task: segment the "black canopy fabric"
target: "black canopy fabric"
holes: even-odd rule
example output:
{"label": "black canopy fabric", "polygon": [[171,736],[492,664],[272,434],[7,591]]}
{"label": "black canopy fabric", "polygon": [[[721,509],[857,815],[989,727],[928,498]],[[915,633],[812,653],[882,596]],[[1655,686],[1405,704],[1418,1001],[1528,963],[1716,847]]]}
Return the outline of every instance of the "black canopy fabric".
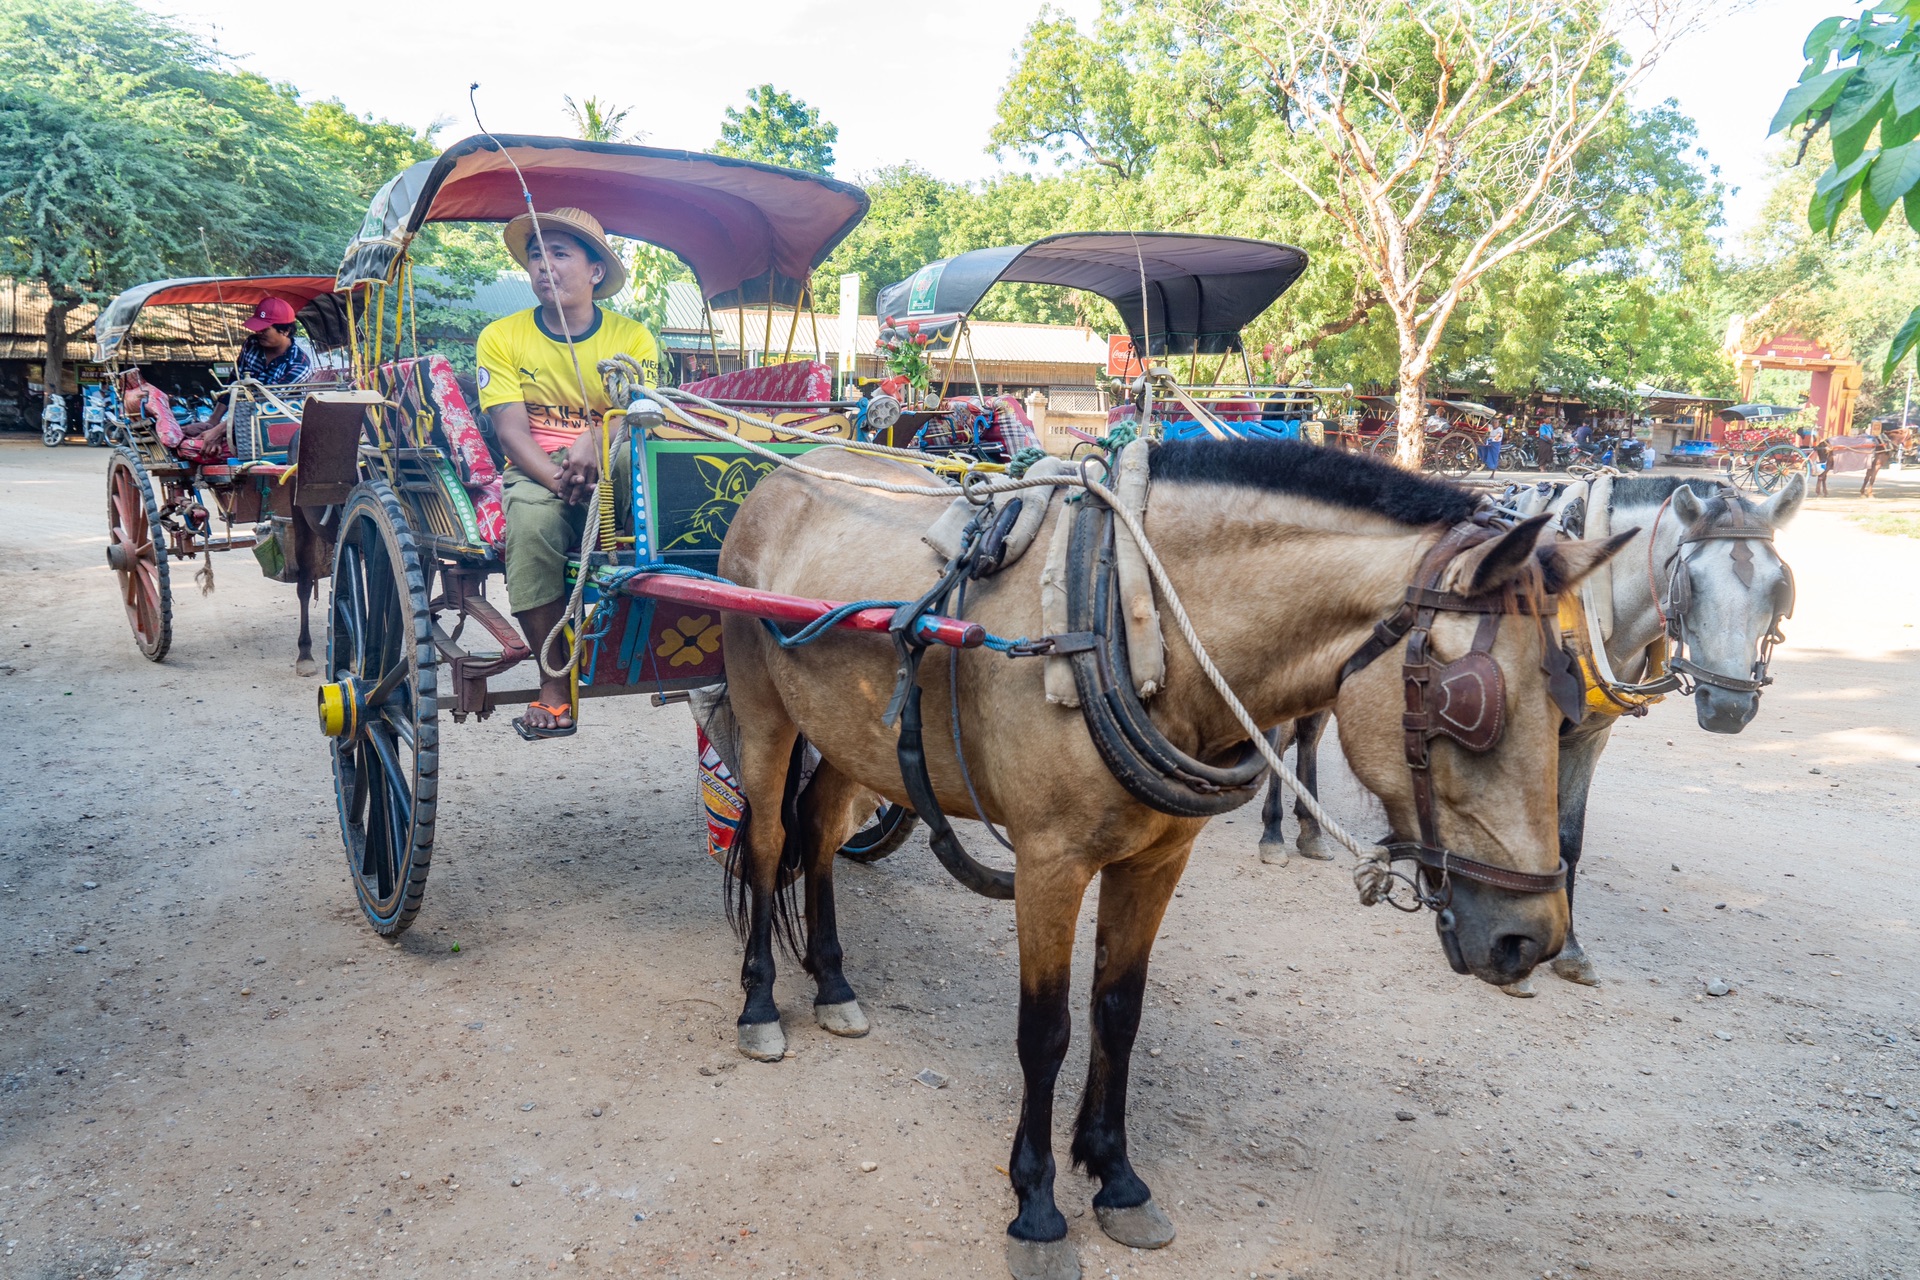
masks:
{"label": "black canopy fabric", "polygon": [[[188,277],[146,283],[120,293],[101,311],[94,326],[99,362],[110,362],[147,309],[202,308],[211,313],[224,313],[221,319],[235,330],[263,299],[271,297],[287,302],[294,310],[298,324],[319,351],[346,346],[349,335],[343,295],[334,293],[334,279],[326,276],[278,275],[250,277]],[[191,334],[193,327],[156,321],[156,329],[145,336],[162,341]]]}
{"label": "black canopy fabric", "polygon": [[813,271],[866,214],[869,199],[863,189],[819,175],[753,162],[693,152],[550,137],[477,135],[456,143],[435,160],[419,162],[387,183],[374,198],[359,232],[346,251],[337,279],[342,290],[365,281],[384,279],[415,233],[427,222],[464,221],[506,222],[526,211],[523,176],[539,211],[569,206],[587,210],[612,234],[643,240],[674,252],[691,267],[712,307],[768,302],[790,306],[798,300]]}
{"label": "black canopy fabric", "polygon": [[1803,407],[1792,407],[1753,403],[1728,406],[1717,411],[1719,416],[1726,419],[1754,422],[1765,422],[1794,416],[1805,411]]}
{"label": "black canopy fabric", "polygon": [[[981,249],[929,264],[910,278],[880,290],[877,306],[883,329],[897,331],[921,317],[968,316],[993,284],[1004,282],[1048,284],[1088,290],[1110,301],[1119,313],[1137,350],[1151,355],[1224,353],[1241,350],[1240,332],[1291,286],[1309,263],[1304,251],[1284,244],[1235,237],[1155,232],[1099,232],[1058,234],[1026,245]],[[948,337],[954,325],[937,326]]]}

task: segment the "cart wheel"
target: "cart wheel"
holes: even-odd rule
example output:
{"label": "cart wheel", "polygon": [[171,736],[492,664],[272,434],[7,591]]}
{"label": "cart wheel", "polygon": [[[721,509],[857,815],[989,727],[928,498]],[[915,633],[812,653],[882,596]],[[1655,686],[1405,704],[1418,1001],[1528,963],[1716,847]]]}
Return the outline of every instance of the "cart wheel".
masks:
{"label": "cart wheel", "polygon": [[1806,455],[1795,446],[1785,445],[1767,449],[1756,459],[1751,470],[1754,485],[1762,493],[1771,494],[1780,487],[1793,475],[1807,473],[1808,465]]}
{"label": "cart wheel", "polygon": [[1387,430],[1379,433],[1367,445],[1365,451],[1375,457],[1391,461],[1397,456],[1398,441],[1397,431]]}
{"label": "cart wheel", "polygon": [[904,843],[917,821],[917,816],[907,807],[895,804],[885,804],[878,809],[873,819],[845,842],[838,851],[840,857],[862,863],[874,863],[888,856]]}
{"label": "cart wheel", "polygon": [[170,648],[172,615],[168,552],[153,483],[137,455],[128,448],[116,447],[107,460],[107,511],[109,531],[107,561],[119,580],[120,593],[137,646],[147,659],[161,662]]}
{"label": "cart wheel", "polygon": [[408,927],[420,909],[431,856],[437,796],[437,657],[432,641],[426,573],[403,508],[386,482],[365,481],[354,488],[343,511],[334,551],[326,669],[331,681],[319,689],[322,729],[330,735],[338,806],[350,873],[360,905],[377,934],[392,937]]}
{"label": "cart wheel", "polygon": [[1478,441],[1472,434],[1465,432],[1451,432],[1432,446],[1429,465],[1431,469],[1450,477],[1465,477],[1478,468],[1477,447]]}

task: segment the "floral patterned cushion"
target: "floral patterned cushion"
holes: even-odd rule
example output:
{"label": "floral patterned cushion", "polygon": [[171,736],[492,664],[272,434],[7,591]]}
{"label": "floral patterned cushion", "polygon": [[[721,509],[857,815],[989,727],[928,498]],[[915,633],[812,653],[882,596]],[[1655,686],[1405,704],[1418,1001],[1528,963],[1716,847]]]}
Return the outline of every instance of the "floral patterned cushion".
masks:
{"label": "floral patterned cushion", "polygon": [[832,381],[829,367],[817,361],[805,360],[736,371],[685,384],[680,389],[708,399],[725,402],[739,400],[813,404],[831,401]]}
{"label": "floral patterned cushion", "polygon": [[387,363],[377,370],[377,384],[382,393],[400,405],[400,421],[419,422],[424,414],[434,443],[448,454],[471,499],[481,539],[492,546],[502,543],[505,525],[502,480],[452,366],[444,356],[435,355]]}

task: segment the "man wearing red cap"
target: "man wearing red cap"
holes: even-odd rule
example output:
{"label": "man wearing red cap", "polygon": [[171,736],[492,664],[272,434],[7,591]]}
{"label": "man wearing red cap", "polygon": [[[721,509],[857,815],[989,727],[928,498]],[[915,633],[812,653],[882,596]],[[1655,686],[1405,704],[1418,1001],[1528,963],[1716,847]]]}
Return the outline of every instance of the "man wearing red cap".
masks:
{"label": "man wearing red cap", "polygon": [[[236,359],[237,379],[251,379],[268,386],[286,386],[306,381],[312,374],[312,358],[294,339],[295,311],[285,300],[269,297],[262,300],[242,326],[253,334],[243,345]],[[221,400],[207,423],[185,425],[184,434],[200,438],[199,452],[202,457],[212,456],[224,447],[226,400]]]}

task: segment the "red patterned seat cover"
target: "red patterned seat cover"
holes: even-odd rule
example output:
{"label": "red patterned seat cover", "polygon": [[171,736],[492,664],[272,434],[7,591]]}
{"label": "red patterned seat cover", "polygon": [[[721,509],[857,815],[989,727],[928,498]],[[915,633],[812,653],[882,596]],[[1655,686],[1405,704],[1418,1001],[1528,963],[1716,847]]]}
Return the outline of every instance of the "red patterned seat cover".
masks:
{"label": "red patterned seat cover", "polygon": [[682,390],[715,401],[761,401],[788,404],[817,404],[831,401],[832,379],[828,366],[817,361],[806,360],[735,371],[681,385]]}
{"label": "red patterned seat cover", "polygon": [[184,432],[173,415],[167,395],[157,387],[143,384],[129,389],[125,406],[128,416],[135,416],[144,411],[153,421],[156,433],[162,445],[171,450],[179,450],[185,439]]}
{"label": "red patterned seat cover", "polygon": [[499,545],[503,541],[505,524],[502,480],[450,363],[444,356],[432,355],[383,364],[376,373],[380,392],[400,405],[401,421],[418,421],[421,415],[428,415],[435,443],[445,450],[471,499],[480,536],[488,545]]}

